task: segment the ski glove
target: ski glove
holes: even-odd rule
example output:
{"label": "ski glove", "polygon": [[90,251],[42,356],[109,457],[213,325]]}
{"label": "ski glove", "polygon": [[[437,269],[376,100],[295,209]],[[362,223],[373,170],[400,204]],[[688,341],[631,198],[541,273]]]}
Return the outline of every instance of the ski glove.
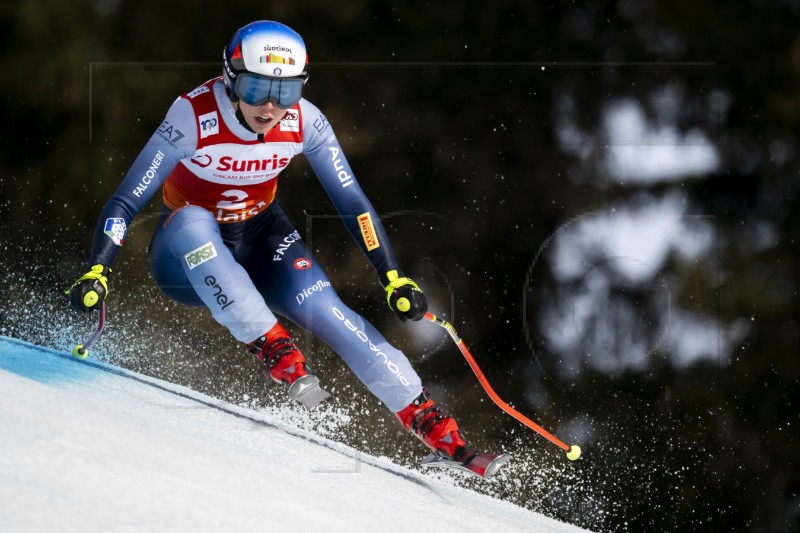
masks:
{"label": "ski glove", "polygon": [[108,279],[111,269],[101,264],[96,264],[85,274],[74,283],[65,293],[69,295],[70,304],[76,309],[82,312],[86,313],[99,308],[100,302],[104,300],[108,293]]}
{"label": "ski glove", "polygon": [[395,313],[400,320],[404,322],[408,319],[416,321],[422,319],[428,308],[426,297],[415,282],[404,276],[396,270],[392,270],[386,273],[387,284],[384,286],[387,294],[387,302],[389,306]]}

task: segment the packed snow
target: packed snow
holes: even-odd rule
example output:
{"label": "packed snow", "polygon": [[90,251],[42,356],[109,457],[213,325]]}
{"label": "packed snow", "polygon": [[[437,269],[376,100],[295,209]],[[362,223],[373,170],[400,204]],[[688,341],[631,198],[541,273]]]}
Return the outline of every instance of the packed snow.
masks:
{"label": "packed snow", "polygon": [[364,531],[419,532],[575,532],[584,530],[449,483],[437,477],[410,470],[292,426],[263,413],[227,404],[188,389],[90,359],[86,361],[20,341],[0,336],[0,532],[58,531],[63,532],[173,532],[323,531],[327,533]]}

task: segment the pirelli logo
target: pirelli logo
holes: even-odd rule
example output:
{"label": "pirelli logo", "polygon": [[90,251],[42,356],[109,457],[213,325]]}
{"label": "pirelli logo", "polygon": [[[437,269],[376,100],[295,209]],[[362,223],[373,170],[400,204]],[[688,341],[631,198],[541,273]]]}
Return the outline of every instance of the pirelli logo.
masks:
{"label": "pirelli logo", "polygon": [[217,257],[217,252],[212,242],[209,242],[184,255],[185,259],[190,270],[192,270],[200,265]]}
{"label": "pirelli logo", "polygon": [[359,215],[357,218],[362,237],[366,246],[367,251],[374,250],[380,246],[370,213],[369,212]]}

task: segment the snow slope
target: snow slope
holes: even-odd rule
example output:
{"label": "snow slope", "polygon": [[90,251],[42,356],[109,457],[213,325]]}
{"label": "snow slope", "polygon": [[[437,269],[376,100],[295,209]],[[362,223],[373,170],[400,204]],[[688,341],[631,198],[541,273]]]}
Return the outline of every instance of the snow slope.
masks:
{"label": "snow slope", "polygon": [[65,354],[0,336],[0,532],[56,531],[63,532],[182,532],[315,531],[328,533],[368,531],[407,532],[574,532],[583,530],[416,472],[287,425],[264,414],[230,405],[187,389],[89,359],[82,362]]}

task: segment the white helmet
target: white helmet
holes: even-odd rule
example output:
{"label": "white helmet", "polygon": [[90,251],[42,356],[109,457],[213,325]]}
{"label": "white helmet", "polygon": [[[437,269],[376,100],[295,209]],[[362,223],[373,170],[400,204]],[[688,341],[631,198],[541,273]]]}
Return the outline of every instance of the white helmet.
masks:
{"label": "white helmet", "polygon": [[301,36],[285,25],[274,21],[259,21],[248,24],[236,31],[223,51],[223,78],[234,99],[241,99],[251,105],[259,105],[269,100],[274,101],[279,107],[287,108],[297,103],[301,99],[303,86],[308,79],[306,46]]}

